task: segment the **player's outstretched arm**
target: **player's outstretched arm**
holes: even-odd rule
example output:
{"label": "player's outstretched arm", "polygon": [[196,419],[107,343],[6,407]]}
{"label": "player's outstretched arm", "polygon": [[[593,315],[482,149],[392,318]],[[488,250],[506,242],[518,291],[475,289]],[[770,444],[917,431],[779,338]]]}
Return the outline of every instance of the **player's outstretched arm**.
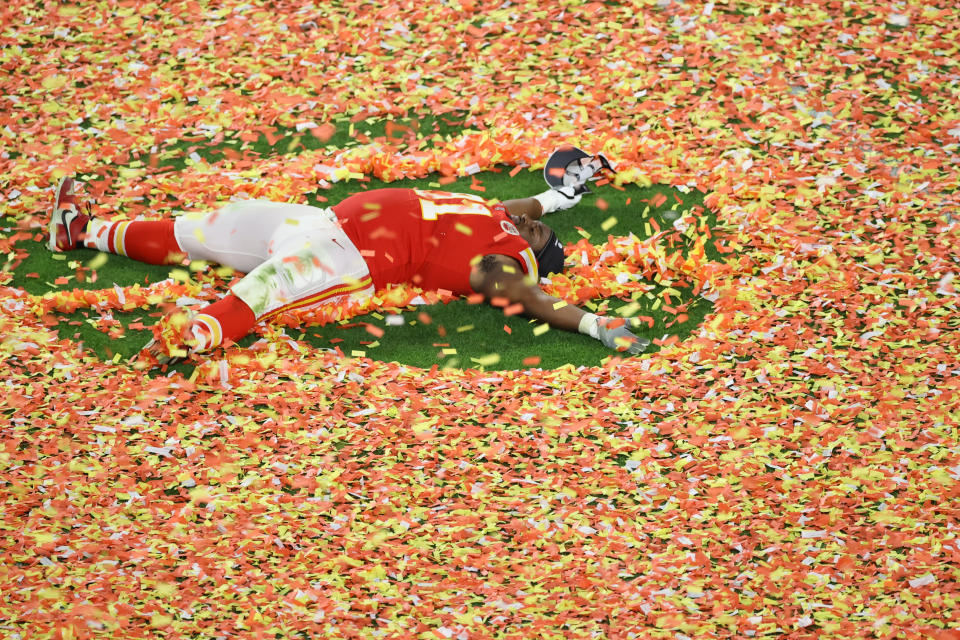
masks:
{"label": "player's outstretched arm", "polygon": [[509,200],[502,202],[509,214],[515,216],[525,216],[532,220],[540,219],[543,215],[571,208],[580,202],[582,195],[575,192],[573,187],[561,187],[551,189],[532,197]]}
{"label": "player's outstretched arm", "polygon": [[484,295],[486,302],[498,306],[521,305],[526,316],[548,323],[551,327],[567,331],[583,333],[597,339],[610,348],[635,354],[642,352],[650,342],[633,334],[629,329],[629,321],[619,319],[607,320],[543,292],[537,283],[533,282],[523,273],[519,263],[512,258],[501,255],[489,255],[484,257],[471,274],[471,285],[475,291]]}

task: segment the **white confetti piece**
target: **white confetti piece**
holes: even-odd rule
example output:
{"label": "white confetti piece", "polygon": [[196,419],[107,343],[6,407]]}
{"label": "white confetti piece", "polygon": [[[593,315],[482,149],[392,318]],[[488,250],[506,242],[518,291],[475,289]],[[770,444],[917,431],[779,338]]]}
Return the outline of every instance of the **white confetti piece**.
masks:
{"label": "white confetti piece", "polygon": [[909,584],[911,588],[917,588],[936,583],[936,579],[931,573],[927,573],[915,579],[909,580]]}

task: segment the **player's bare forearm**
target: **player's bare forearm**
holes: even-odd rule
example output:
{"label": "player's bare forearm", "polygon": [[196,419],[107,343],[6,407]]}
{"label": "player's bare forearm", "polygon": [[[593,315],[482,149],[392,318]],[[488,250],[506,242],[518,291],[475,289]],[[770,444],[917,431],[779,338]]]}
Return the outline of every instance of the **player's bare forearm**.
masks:
{"label": "player's bare forearm", "polygon": [[552,188],[532,197],[509,200],[503,203],[510,215],[517,217],[526,217],[532,220],[537,220],[547,214],[572,208],[581,201],[583,193],[578,193],[575,188],[569,187]]}
{"label": "player's bare forearm", "polygon": [[545,293],[521,271],[519,263],[504,256],[488,256],[488,262],[482,264],[471,276],[471,283],[475,291],[482,293],[488,303],[498,306],[521,305],[523,315],[548,323],[551,327],[574,332],[578,331],[580,321],[586,312],[577,307]]}
{"label": "player's bare forearm", "polygon": [[548,323],[551,327],[572,332],[578,331],[580,321],[586,312],[578,307],[543,292],[535,285],[529,285],[519,295],[515,295],[510,302],[522,304],[523,308],[522,312],[525,316]]}
{"label": "player's bare forearm", "polygon": [[484,294],[489,302],[496,305],[500,303],[520,304],[524,315],[546,322],[552,327],[572,332],[577,332],[598,340],[606,346],[619,352],[627,352],[632,355],[640,354],[649,344],[649,340],[638,336],[630,330],[635,326],[635,320],[623,318],[609,320],[541,292],[538,286],[516,273],[511,273],[507,264],[508,269],[500,271],[495,270],[489,271],[482,285]]}
{"label": "player's bare forearm", "polygon": [[507,210],[508,214],[519,217],[525,216],[529,219],[534,220],[540,219],[543,214],[543,208],[539,201],[532,197],[507,200],[502,203]]}

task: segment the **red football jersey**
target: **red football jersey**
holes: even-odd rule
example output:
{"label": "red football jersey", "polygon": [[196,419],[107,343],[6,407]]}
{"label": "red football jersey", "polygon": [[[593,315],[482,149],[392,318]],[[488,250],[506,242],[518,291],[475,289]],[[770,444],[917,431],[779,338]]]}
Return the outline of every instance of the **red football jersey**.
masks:
{"label": "red football jersey", "polygon": [[478,196],[404,188],[390,188],[358,193],[332,207],[344,230],[367,262],[375,287],[380,288],[389,284],[410,283],[428,290],[445,289],[461,295],[474,293],[468,281],[473,265],[480,255],[501,254],[517,259],[527,273],[538,279],[535,254],[508,217],[503,204],[487,202]]}

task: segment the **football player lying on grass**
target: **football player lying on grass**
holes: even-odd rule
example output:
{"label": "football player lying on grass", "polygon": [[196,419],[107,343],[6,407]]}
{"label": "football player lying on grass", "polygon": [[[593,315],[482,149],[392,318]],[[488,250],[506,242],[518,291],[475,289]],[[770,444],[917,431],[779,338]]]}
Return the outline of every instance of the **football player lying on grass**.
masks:
{"label": "football player lying on grass", "polygon": [[570,208],[581,200],[574,187],[553,188],[533,197],[496,202],[469,195],[404,188],[377,189],[356,194],[329,208],[257,200],[233,202],[211,212],[162,220],[104,221],[84,213],[73,179],[66,177],[58,184],[49,230],[49,248],[55,252],[87,247],[152,264],[179,264],[186,258],[225,265],[245,274],[224,298],[195,311],[180,310],[177,321],[169,315],[160,321],[176,326],[174,347],[154,341],[145,348],[162,362],[172,353],[202,352],[245,336],[254,325],[288,311],[302,309],[348,297],[362,298],[387,285],[408,283],[427,290],[445,289],[459,295],[482,294],[486,302],[500,306],[521,305],[524,314],[559,329],[590,335],[612,349],[638,354],[650,343],[629,331],[632,321],[599,317],[544,293],[539,286],[540,277],[563,271],[564,249],[553,231],[539,220],[543,214]]}

